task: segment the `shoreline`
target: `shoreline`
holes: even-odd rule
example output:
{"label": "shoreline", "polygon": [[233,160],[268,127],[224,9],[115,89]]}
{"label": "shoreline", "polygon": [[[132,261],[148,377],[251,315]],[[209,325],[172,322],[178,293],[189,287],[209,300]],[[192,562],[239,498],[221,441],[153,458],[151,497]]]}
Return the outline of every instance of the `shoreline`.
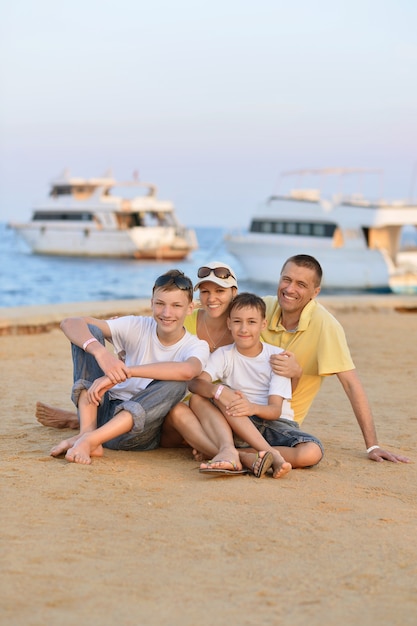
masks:
{"label": "shoreline", "polygon": [[[0,336],[5,335],[29,334],[33,333],[48,332],[58,327],[63,318],[70,316],[91,316],[99,318],[109,318],[115,316],[135,314],[150,314],[150,299],[130,299],[126,300],[92,301],[12,307],[0,307]],[[417,312],[417,295],[375,294],[367,294],[365,295],[336,295],[318,296],[317,300],[332,312],[370,310],[376,312],[380,311]]]}

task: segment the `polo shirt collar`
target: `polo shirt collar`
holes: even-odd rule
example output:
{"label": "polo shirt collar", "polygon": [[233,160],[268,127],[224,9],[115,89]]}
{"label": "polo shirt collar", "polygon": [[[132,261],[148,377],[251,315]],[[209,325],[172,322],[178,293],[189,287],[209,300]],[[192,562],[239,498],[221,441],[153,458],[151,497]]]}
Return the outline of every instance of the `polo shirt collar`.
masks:
{"label": "polo shirt collar", "polygon": [[[301,314],[297,330],[302,331],[306,330],[311,320],[314,311],[317,305],[316,299],[312,299],[304,308]],[[268,330],[275,332],[287,332],[280,322],[281,314],[281,308],[278,304],[274,313],[268,326]]]}

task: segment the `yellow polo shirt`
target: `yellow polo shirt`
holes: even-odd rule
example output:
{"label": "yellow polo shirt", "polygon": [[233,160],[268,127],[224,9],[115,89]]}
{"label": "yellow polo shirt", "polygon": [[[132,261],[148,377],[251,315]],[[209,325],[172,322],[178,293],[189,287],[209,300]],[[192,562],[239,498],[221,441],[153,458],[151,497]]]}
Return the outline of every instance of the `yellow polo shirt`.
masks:
{"label": "yellow polo shirt", "polygon": [[314,299],[304,308],[301,314],[298,327],[295,332],[289,332],[280,324],[281,310],[276,296],[267,296],[263,298],[266,304],[266,315],[268,324],[261,336],[264,341],[294,353],[297,360],[303,370],[303,374],[293,394],[291,405],[297,422],[301,424],[306,416],[314,399],[320,388],[323,377],[355,369],[347,343],[345,333],[340,323],[320,304]]}
{"label": "yellow polo shirt", "polygon": [[197,308],[193,310],[193,312],[189,315],[187,315],[184,321],[184,326],[188,332],[189,331],[192,335],[197,335],[197,324],[198,308]]}

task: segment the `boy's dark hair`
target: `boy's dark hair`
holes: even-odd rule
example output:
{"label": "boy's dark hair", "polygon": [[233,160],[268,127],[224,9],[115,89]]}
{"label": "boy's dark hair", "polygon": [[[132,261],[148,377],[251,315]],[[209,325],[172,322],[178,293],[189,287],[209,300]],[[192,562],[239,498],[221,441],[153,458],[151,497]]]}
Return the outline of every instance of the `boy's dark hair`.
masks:
{"label": "boy's dark hair", "polygon": [[253,308],[260,312],[262,319],[266,318],[266,306],[264,300],[256,294],[246,292],[242,292],[233,298],[229,306],[228,313],[229,317],[234,309],[238,310],[244,308]]}
{"label": "boy's dark hair", "polygon": [[177,269],[172,269],[157,278],[153,287],[152,293],[153,295],[156,289],[160,289],[164,291],[171,291],[177,289],[187,292],[190,303],[193,301],[193,285],[191,279],[188,277],[181,271]]}
{"label": "boy's dark hair", "polygon": [[322,268],[319,262],[312,256],[305,254],[298,254],[291,257],[287,259],[283,265],[281,271],[281,275],[285,267],[288,263],[293,263],[298,266],[302,267],[306,267],[314,271],[316,275],[316,286],[319,287],[321,283],[323,273]]}

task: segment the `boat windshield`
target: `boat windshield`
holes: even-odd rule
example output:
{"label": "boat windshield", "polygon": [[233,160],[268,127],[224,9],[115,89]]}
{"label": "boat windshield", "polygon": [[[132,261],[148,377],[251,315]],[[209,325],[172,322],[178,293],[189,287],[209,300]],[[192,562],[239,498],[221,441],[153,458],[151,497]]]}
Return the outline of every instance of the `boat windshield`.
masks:
{"label": "boat windshield", "polygon": [[93,214],[89,212],[83,211],[58,211],[54,210],[48,211],[43,210],[41,211],[36,211],[33,216],[34,221],[93,221]]}
{"label": "boat windshield", "polygon": [[336,224],[329,222],[314,222],[296,221],[284,220],[262,219],[256,219],[251,222],[250,232],[255,233],[288,234],[295,235],[319,237],[327,237],[332,238],[336,229]]}

